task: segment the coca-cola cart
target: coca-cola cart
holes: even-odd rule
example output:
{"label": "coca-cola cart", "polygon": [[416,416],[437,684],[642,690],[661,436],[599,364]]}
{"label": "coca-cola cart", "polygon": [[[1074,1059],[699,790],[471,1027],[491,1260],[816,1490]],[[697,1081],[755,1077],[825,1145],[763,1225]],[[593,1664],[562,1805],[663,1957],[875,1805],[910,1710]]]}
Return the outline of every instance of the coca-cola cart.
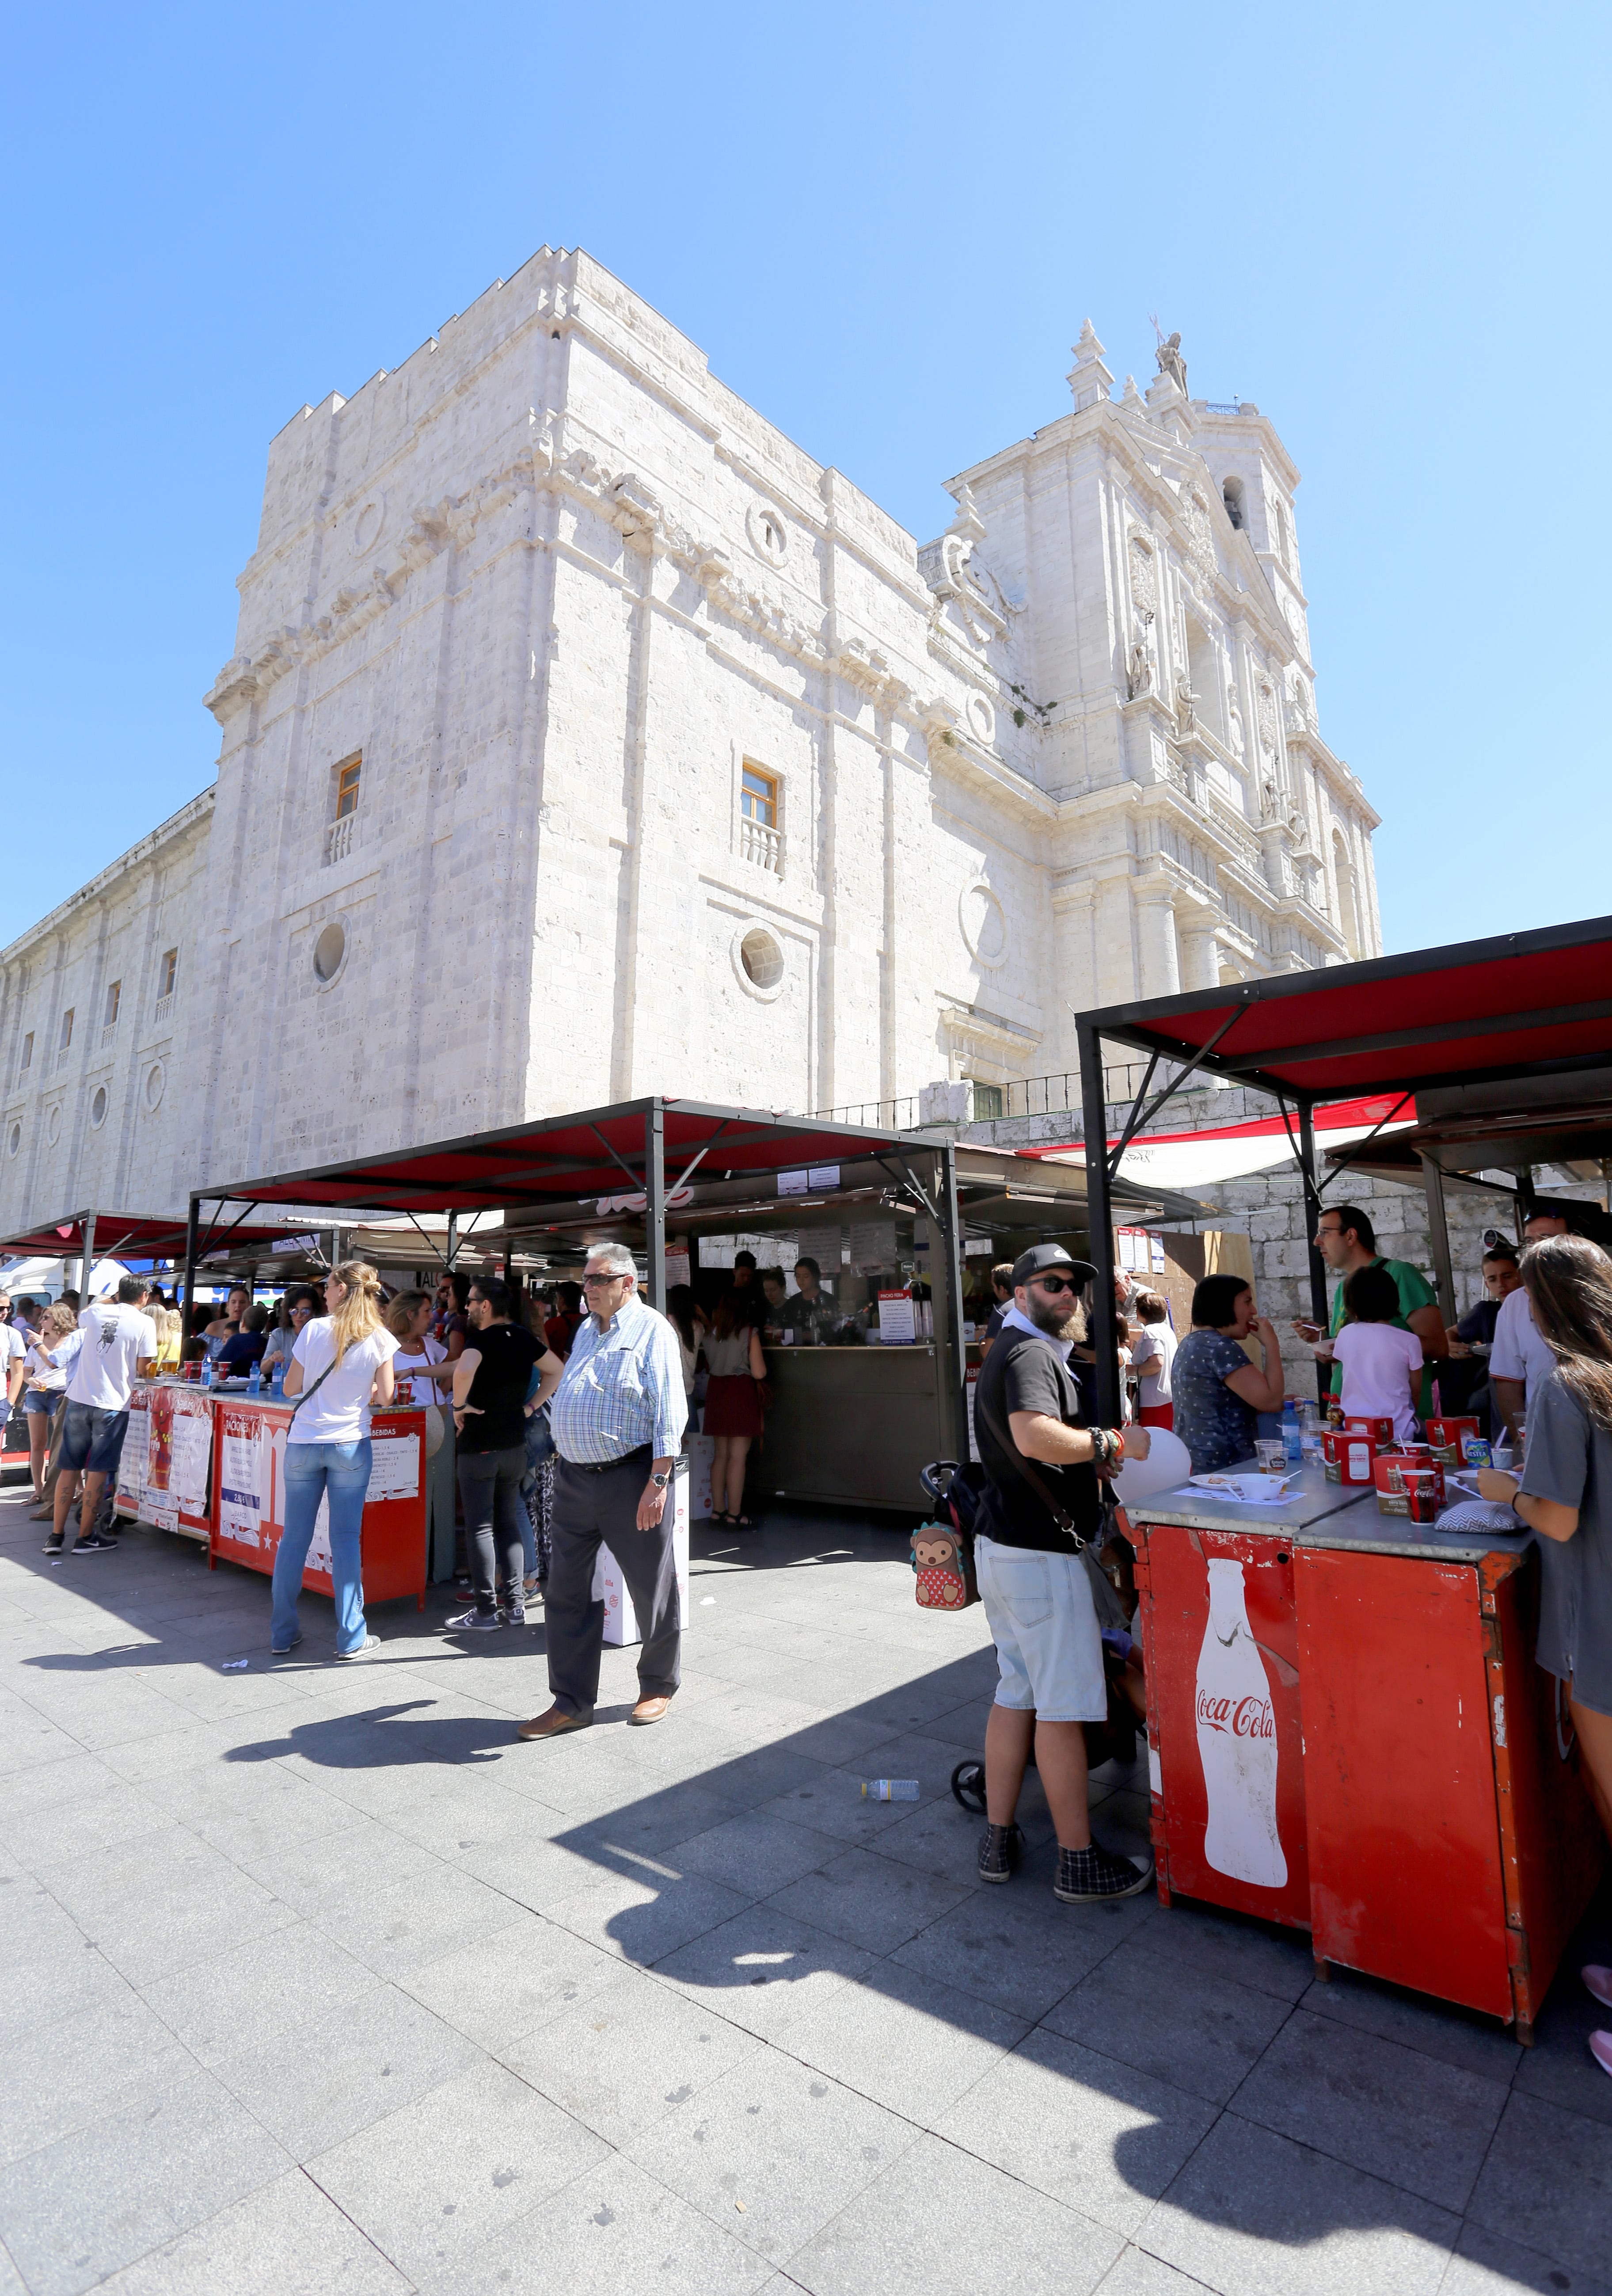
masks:
{"label": "coca-cola cart", "polygon": [[1243,1505],[1184,1487],[1140,1505],[1132,1521],[1149,1702],[1148,1750],[1158,1894],[1165,1905],[1177,1893],[1303,1928],[1311,1923],[1294,1555],[1298,1535],[1361,1504],[1359,1487],[1328,1482],[1318,1466],[1305,1465],[1294,1495],[1281,1505]]}
{"label": "coca-cola cart", "polygon": [[1159,1898],[1181,1894],[1311,1930],[1319,1975],[1336,1963],[1512,2021],[1524,2041],[1602,1866],[1604,1849],[1558,1684],[1534,1663],[1539,1569],[1527,1535],[1442,1530],[1380,1513],[1375,1494],[1333,1483],[1306,1465],[1295,1500],[1279,1508],[1243,1507],[1186,1488],[1145,1502],[1133,1524],[1149,1693],[1149,1752]]}

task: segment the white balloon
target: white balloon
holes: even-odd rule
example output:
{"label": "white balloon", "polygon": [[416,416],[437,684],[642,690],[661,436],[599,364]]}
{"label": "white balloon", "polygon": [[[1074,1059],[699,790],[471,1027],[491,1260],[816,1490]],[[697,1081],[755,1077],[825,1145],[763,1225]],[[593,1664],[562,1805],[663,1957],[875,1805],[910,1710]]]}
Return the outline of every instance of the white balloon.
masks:
{"label": "white balloon", "polygon": [[1192,1472],[1190,1454],[1184,1442],[1170,1430],[1156,1427],[1148,1430],[1151,1440],[1146,1459],[1126,1459],[1112,1486],[1121,1504],[1133,1510],[1142,1501],[1184,1483]]}

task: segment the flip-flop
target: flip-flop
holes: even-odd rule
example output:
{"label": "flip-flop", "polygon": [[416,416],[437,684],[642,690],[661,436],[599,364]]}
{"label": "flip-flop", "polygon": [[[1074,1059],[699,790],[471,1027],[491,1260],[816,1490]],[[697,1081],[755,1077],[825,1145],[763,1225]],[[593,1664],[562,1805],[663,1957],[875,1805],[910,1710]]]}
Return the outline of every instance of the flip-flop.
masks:
{"label": "flip-flop", "polygon": [[1612,2008],[1612,1967],[1596,1964],[1588,1964],[1581,1968],[1581,1978],[1592,1997],[1603,2005]]}

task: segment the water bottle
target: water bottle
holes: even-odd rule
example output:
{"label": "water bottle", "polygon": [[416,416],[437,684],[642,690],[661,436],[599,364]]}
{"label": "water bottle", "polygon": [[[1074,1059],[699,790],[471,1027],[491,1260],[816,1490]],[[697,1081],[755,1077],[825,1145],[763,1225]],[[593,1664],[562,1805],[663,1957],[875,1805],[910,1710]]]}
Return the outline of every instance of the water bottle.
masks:
{"label": "water bottle", "polygon": [[260,1393],[262,1379],[260,1360],[255,1359],[250,1365],[248,1377],[248,1393],[255,1397]]}
{"label": "water bottle", "polygon": [[280,1400],[282,1397],[285,1372],[283,1359],[277,1358],[272,1369],[271,1381],[271,1395],[274,1400]]}
{"label": "water bottle", "polygon": [[883,1801],[917,1801],[920,1797],[920,1782],[913,1780],[883,1778],[863,1782],[862,1793],[864,1798]]}
{"label": "water bottle", "polygon": [[1306,1398],[1299,1403],[1301,1452],[1306,1457],[1319,1457],[1322,1448],[1318,1407],[1315,1401]]}
{"label": "water bottle", "polygon": [[200,1384],[204,1390],[210,1390],[214,1383],[214,1365],[210,1357],[203,1361],[200,1376]]}
{"label": "water bottle", "polygon": [[1292,1468],[1302,1464],[1303,1451],[1302,1434],[1297,1398],[1289,1396],[1284,1401],[1281,1426],[1285,1464]]}

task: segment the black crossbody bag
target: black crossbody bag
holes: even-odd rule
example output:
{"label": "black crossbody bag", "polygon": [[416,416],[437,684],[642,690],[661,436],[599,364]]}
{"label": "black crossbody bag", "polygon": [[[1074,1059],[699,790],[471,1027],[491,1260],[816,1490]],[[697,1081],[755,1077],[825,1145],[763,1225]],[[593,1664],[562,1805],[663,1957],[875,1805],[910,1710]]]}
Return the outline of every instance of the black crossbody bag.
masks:
{"label": "black crossbody bag", "polygon": [[1018,1448],[977,1388],[974,1406],[1002,1453],[1010,1460],[1019,1477],[1046,1507],[1059,1530],[1071,1540],[1075,1554],[1083,1554],[1092,1543],[1080,1534],[1068,1511]]}

